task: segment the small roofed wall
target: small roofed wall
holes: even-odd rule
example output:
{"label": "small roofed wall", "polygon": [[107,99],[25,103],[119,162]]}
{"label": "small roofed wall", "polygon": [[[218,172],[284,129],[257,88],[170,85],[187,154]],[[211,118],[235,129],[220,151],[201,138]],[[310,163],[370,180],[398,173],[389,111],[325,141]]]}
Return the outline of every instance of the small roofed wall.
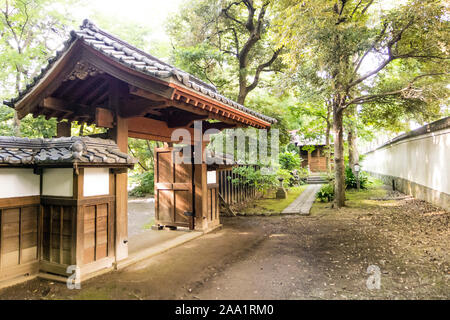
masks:
{"label": "small roofed wall", "polygon": [[362,169],[380,178],[390,185],[394,184],[395,188],[402,192],[450,210],[450,122],[447,117],[444,127],[440,119],[440,126],[431,124],[414,131],[394,140],[378,149],[367,153],[362,164]]}

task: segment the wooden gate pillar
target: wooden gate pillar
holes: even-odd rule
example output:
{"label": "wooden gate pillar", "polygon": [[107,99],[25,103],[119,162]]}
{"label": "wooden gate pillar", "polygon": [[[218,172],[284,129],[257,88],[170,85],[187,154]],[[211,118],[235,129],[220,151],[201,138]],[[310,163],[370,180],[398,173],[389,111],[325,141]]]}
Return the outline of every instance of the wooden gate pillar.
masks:
{"label": "wooden gate pillar", "polygon": [[71,135],[71,122],[67,121],[62,122],[62,121],[57,123],[57,138],[64,137],[70,137]]}
{"label": "wooden gate pillar", "polygon": [[[127,209],[128,191],[127,172],[124,173],[116,174],[115,193],[116,197],[115,214],[116,212],[115,219],[116,224],[115,229],[115,251],[116,261],[122,260],[128,257],[128,213]],[[111,79],[109,86],[109,104],[110,110],[114,112],[115,116],[115,127],[110,130],[110,136],[117,144],[121,152],[128,153],[128,124],[127,119],[125,119],[120,116],[120,112],[125,106],[126,100],[128,93],[128,87],[124,84],[115,79]]]}
{"label": "wooden gate pillar", "polygon": [[195,164],[195,174],[194,178],[195,186],[195,230],[205,230],[208,228],[207,213],[207,166],[205,161],[201,164]]}

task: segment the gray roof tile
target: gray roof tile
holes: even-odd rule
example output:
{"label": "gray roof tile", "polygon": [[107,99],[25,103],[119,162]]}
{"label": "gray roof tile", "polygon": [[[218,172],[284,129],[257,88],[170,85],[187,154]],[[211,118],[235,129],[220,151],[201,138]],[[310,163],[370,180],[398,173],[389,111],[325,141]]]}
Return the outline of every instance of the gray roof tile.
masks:
{"label": "gray roof tile", "polygon": [[89,164],[87,163],[104,164],[117,164],[134,165],[137,161],[125,153],[121,152],[113,141],[104,139],[85,137],[67,137],[51,139],[35,139],[12,137],[0,137],[0,164],[21,165],[59,164],[70,163]]}

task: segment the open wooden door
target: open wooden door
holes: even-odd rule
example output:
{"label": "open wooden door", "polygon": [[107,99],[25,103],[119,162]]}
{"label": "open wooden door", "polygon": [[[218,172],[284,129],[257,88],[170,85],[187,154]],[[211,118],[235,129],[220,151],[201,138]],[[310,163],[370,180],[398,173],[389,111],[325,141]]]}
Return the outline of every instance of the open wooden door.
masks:
{"label": "open wooden door", "polygon": [[[174,164],[174,147],[167,147],[165,148],[155,148],[155,215],[156,219],[155,223],[160,226],[177,227],[185,227],[194,228],[194,217],[190,215],[193,213],[193,173],[191,164]],[[181,158],[182,156],[182,151],[178,151]]]}

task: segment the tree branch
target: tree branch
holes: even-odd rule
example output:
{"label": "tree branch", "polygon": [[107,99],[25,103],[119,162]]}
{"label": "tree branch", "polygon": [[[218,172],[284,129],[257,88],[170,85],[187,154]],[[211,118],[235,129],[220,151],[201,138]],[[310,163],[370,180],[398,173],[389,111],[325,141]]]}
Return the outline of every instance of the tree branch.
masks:
{"label": "tree branch", "polygon": [[388,53],[388,58],[384,61],[374,70],[354,81],[353,81],[347,86],[346,91],[349,91],[349,89],[369,78],[381,71],[383,69],[392,61],[399,58],[398,56],[394,56],[392,53],[392,47],[401,40],[403,33],[413,24],[413,20],[411,19],[398,33],[398,34],[393,37],[388,43],[387,45]]}
{"label": "tree branch", "polygon": [[222,9],[222,13],[229,19],[243,26],[247,26],[243,22],[231,16],[228,12],[232,6],[237,5],[241,5],[239,4],[244,3],[247,1],[243,0],[242,1],[238,1],[230,3],[227,8]]}
{"label": "tree branch", "polygon": [[250,91],[257,87],[257,83],[258,85],[260,75],[263,70],[273,64],[274,61],[276,60],[280,53],[282,48],[275,50],[270,60],[262,64],[257,67],[255,75],[253,81],[251,85],[247,86],[247,90]]}
{"label": "tree branch", "polygon": [[415,77],[410,81],[406,87],[398,90],[383,93],[371,95],[364,95],[356,98],[346,103],[342,108],[343,109],[344,109],[350,105],[355,104],[360,104],[365,103],[379,99],[388,96],[397,95],[405,93],[411,90],[412,90],[412,85],[418,80],[422,78],[427,77],[439,76],[448,74],[450,73],[441,72],[443,73],[435,73],[423,74]]}

